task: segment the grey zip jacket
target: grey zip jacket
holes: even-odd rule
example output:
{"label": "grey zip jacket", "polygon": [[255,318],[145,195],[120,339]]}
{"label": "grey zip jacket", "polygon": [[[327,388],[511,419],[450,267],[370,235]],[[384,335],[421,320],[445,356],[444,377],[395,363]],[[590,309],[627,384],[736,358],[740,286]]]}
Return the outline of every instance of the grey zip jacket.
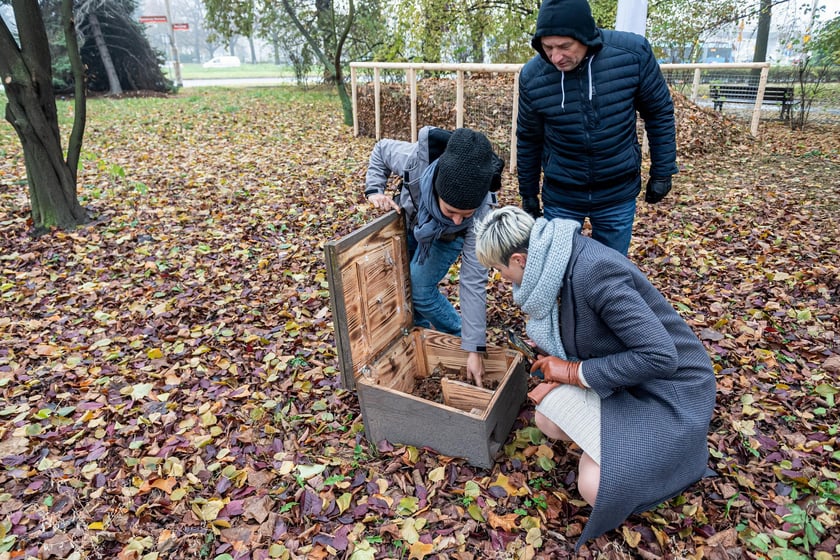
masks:
{"label": "grey zip jacket", "polygon": [[[420,181],[432,181],[434,167],[430,168],[430,141],[429,134],[435,127],[425,126],[419,131],[417,143],[388,139],[382,139],[376,143],[370,157],[366,178],[365,196],[377,193],[386,194],[389,179],[393,174],[402,177],[403,182],[399,193],[395,196],[395,200],[405,213],[410,232],[416,223],[417,206],[420,202]],[[486,348],[486,289],[489,271],[479,263],[475,255],[475,236],[473,228],[465,228],[464,242],[461,258],[459,286],[460,311],[462,323],[461,349],[470,352],[484,352]],[[490,192],[475,213],[475,219],[480,220],[498,204],[495,192]]]}

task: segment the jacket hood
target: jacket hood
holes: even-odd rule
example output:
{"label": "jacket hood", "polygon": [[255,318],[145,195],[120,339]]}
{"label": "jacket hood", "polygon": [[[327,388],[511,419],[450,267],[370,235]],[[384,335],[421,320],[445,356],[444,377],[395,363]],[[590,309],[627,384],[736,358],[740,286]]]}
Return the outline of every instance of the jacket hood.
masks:
{"label": "jacket hood", "polygon": [[590,5],[587,0],[544,0],[539,10],[535,32],[532,39],[531,45],[541,56],[545,60],[550,63],[542,47],[541,37],[554,36],[572,37],[587,46],[590,51],[601,49],[602,41],[601,34],[591,13]]}

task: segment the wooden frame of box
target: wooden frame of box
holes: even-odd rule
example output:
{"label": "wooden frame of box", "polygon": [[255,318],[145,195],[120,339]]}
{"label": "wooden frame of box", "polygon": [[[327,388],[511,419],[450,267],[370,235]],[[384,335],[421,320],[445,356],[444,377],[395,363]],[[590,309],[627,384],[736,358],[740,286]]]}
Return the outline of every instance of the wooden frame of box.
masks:
{"label": "wooden frame of box", "polygon": [[509,348],[488,347],[485,359],[485,381],[498,383],[495,391],[443,377],[441,381],[442,404],[413,395],[417,381],[429,375],[438,368],[457,370],[465,367],[468,354],[460,348],[460,338],[414,326],[410,292],[410,279],[403,216],[392,211],[344,237],[326,244],[325,251],[331,305],[343,387],[357,391],[368,441],[375,444],[384,439],[392,443],[428,447],[444,455],[463,458],[476,467],[491,468],[510,431],[527,393],[527,375],[522,354]]}

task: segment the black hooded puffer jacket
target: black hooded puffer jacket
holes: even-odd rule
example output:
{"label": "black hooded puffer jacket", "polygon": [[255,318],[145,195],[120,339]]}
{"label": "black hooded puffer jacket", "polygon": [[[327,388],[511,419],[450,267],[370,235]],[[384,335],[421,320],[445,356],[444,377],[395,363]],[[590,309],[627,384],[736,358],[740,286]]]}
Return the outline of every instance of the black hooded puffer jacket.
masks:
{"label": "black hooded puffer jacket", "polygon": [[[677,173],[673,104],[670,93],[647,40],[633,33],[597,29],[585,0],[545,0],[541,8],[533,44],[539,53],[524,66],[520,75],[520,95],[517,128],[518,171],[520,192],[524,197],[539,195],[541,167],[550,181],[578,190],[599,190],[614,186],[615,180],[640,172],[641,152],[635,125],[637,110],[645,122],[651,154],[650,176],[667,177]],[[546,36],[570,36],[589,46],[588,55],[574,71],[560,72],[543,55],[540,38]],[[543,189],[543,204],[552,205],[552,198],[562,194]]]}

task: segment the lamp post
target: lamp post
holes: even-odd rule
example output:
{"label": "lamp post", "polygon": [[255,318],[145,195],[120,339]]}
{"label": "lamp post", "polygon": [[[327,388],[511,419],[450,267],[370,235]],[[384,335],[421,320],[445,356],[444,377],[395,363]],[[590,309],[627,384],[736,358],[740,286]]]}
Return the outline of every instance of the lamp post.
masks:
{"label": "lamp post", "polygon": [[175,77],[175,83],[176,87],[182,87],[183,85],[181,73],[179,57],[171,13],[170,4],[170,0],[165,0],[167,20],[169,28],[169,39],[172,53]]}

